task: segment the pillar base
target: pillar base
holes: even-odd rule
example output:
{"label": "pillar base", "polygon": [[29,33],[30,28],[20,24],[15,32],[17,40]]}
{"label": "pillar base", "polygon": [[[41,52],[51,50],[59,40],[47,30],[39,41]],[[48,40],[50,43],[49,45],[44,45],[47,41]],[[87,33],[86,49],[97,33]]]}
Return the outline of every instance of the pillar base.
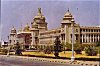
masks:
{"label": "pillar base", "polygon": [[71,58],[71,62],[75,61],[75,57],[73,55]]}
{"label": "pillar base", "polygon": [[7,57],[11,56],[10,55],[10,53],[7,53]]}

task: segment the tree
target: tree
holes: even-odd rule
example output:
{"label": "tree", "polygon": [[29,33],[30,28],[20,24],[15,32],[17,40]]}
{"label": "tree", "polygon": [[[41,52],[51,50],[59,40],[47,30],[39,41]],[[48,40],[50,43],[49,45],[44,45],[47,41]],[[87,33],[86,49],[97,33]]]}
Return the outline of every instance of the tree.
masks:
{"label": "tree", "polygon": [[74,45],[74,49],[76,54],[82,54],[81,51],[82,53],[82,48],[81,44],[77,41],[76,42]]}
{"label": "tree", "polygon": [[98,51],[99,57],[100,55],[100,42],[99,40],[96,44],[96,47]]}
{"label": "tree", "polygon": [[96,42],[96,47],[100,47],[100,41],[98,42]]}
{"label": "tree", "polygon": [[[76,54],[81,54],[82,50],[82,48],[81,44],[76,41],[76,43],[74,45],[74,50]],[[66,43],[67,50],[72,50],[72,44],[71,44],[67,42]]]}
{"label": "tree", "polygon": [[94,46],[88,46],[86,47],[85,48],[85,53],[89,56],[96,56],[98,52],[97,51],[96,47]]}
{"label": "tree", "polygon": [[45,50],[44,51],[45,54],[51,54],[52,53],[52,49],[51,46],[46,46]]}
{"label": "tree", "polygon": [[65,45],[67,49],[65,50],[70,51],[71,51],[72,47],[71,45],[73,44],[69,44],[67,41],[66,44],[67,45]]}
{"label": "tree", "polygon": [[54,43],[55,43],[54,46],[54,53],[55,57],[59,57],[59,52],[63,51],[62,50],[62,46],[60,41],[59,36],[57,36]]}
{"label": "tree", "polygon": [[18,41],[15,46],[15,54],[18,55],[22,55],[22,51],[20,46]]}

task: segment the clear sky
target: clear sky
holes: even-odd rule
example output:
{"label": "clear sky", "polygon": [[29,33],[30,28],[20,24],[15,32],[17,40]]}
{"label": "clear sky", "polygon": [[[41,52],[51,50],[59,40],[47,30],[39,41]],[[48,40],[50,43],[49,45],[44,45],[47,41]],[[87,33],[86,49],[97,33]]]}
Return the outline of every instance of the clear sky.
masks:
{"label": "clear sky", "polygon": [[7,40],[7,36],[9,35],[10,30],[12,27],[12,25],[15,26],[16,29],[19,29],[21,26],[22,23],[23,28],[26,23],[32,24],[30,23],[32,22],[35,15],[37,15],[37,9],[40,8],[42,9],[42,12],[45,17],[46,17],[46,21],[48,24],[48,28],[50,29],[59,27],[63,17],[67,10],[69,8],[71,12],[75,19],[76,23],[78,23],[82,26],[96,26],[100,25],[100,19],[99,21],[100,15],[99,16],[100,6],[100,0],[75,0],[77,1],[71,0],[51,0],[53,1],[47,0],[39,0],[41,1],[33,0],[35,1],[29,0],[1,0],[1,13],[0,34],[0,38],[2,37],[3,40]]}

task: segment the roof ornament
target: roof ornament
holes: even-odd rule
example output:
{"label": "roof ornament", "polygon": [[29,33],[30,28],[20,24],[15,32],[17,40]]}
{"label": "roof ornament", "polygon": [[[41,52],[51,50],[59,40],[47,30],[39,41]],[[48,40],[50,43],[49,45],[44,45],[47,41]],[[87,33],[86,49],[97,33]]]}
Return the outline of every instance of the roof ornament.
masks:
{"label": "roof ornament", "polygon": [[69,7],[67,11],[69,12]]}
{"label": "roof ornament", "polygon": [[41,8],[38,8],[38,15],[41,15]]}
{"label": "roof ornament", "polygon": [[12,24],[12,30],[15,30],[15,28]]}

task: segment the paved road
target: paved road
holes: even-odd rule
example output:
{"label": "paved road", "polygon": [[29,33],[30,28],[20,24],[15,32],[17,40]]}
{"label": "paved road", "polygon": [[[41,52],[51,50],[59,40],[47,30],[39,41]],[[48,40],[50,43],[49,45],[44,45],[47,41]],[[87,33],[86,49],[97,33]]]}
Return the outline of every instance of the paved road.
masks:
{"label": "paved road", "polygon": [[15,58],[5,56],[5,57],[0,56],[0,66],[82,66],[80,65],[73,65],[66,63],[58,63],[45,61],[36,61],[27,59]]}

